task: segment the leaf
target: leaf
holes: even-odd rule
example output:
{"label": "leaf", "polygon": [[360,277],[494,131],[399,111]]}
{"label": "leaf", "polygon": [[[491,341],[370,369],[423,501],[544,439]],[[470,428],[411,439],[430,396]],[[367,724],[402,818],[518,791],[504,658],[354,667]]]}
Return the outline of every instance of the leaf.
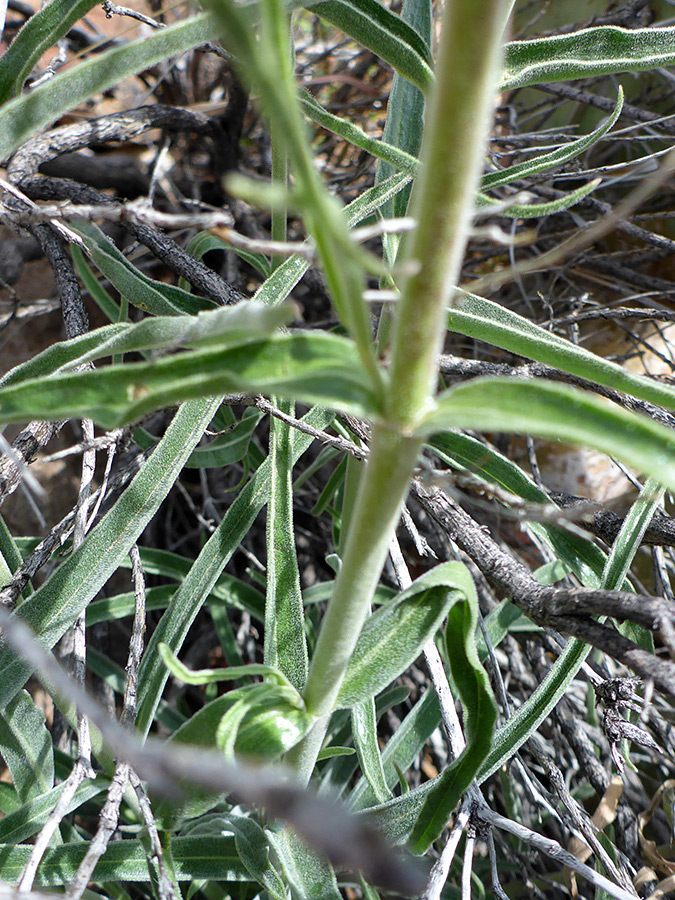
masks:
{"label": "leaf", "polygon": [[449,311],[448,320],[449,330],[484,341],[500,348],[519,355],[557,368],[593,382],[670,409],[675,409],[675,388],[647,376],[635,374],[615,363],[606,360],[532,323],[502,306],[475,295],[459,293],[457,307]]}
{"label": "leaf", "polygon": [[342,900],[334,873],[330,865],[322,859],[292,832],[287,828],[282,831],[268,834],[268,838],[276,852],[291,890],[292,900]]}
{"label": "leaf", "polygon": [[[519,467],[487,445],[465,434],[454,430],[435,435],[428,444],[440,458],[452,466],[458,466],[531,502],[543,504],[553,503],[546,492],[537,487]],[[527,525],[549,544],[558,558],[565,561],[586,586],[598,588],[606,559],[605,554],[593,543],[563,528],[543,523],[531,522]]]}
{"label": "leaf", "polygon": [[428,47],[416,31],[376,0],[326,0],[322,2],[305,5],[312,11],[338,28],[388,63],[401,75],[410,81],[423,92],[427,91],[433,82],[432,61]]}
{"label": "leaf", "polygon": [[411,586],[381,607],[366,620],[349,663],[336,702],[336,708],[350,708],[372,697],[388,685],[411,665],[421,652],[424,645],[436,632],[450,607],[459,600],[466,600],[475,590],[469,572],[462,563],[449,562],[437,566],[414,581]]}
{"label": "leaf", "polygon": [[429,433],[455,427],[478,430],[520,432],[575,444],[584,444],[615,456],[633,468],[660,479],[667,487],[675,487],[675,439],[669,429],[590,394],[571,387],[545,382],[528,382],[517,379],[478,378],[439,395],[437,408],[424,418],[421,433]]}
{"label": "leaf", "polygon": [[[384,141],[395,146],[415,158],[419,155],[424,128],[425,100],[424,93],[396,72],[394,77],[387,107],[387,117],[383,134]],[[401,16],[402,20],[411,26],[422,37],[428,53],[431,42],[432,18],[431,3],[427,0],[404,0]],[[380,214],[384,217],[397,217],[406,215],[412,186],[408,186],[394,198],[382,207]],[[400,236],[396,235],[383,235],[383,242],[386,258],[391,265],[395,262]],[[382,160],[378,164],[376,175],[376,183],[383,181],[394,174],[395,169]]]}
{"label": "leaf", "polygon": [[441,775],[418,788],[363,813],[369,823],[383,832],[388,839],[395,843],[407,842],[414,853],[421,853],[440,836],[460,798],[474,779],[491,749],[497,715],[488,677],[479,660],[475,638],[478,610],[475,592],[471,591],[465,597],[466,602],[454,604],[450,609],[445,633],[447,656],[452,677],[462,703],[466,746],[460,756],[444,769]]}
{"label": "leaf", "polygon": [[[554,200],[542,203],[522,204],[515,204],[507,207],[501,206],[497,214],[509,218],[538,218],[566,210],[577,204],[601,184],[602,179],[597,178],[588,182],[577,189]],[[489,210],[490,205],[498,205],[503,202],[479,193],[477,199],[476,208],[484,211]]]}
{"label": "leaf", "polygon": [[193,315],[203,310],[218,309],[218,305],[214,301],[199,297],[180,288],[151,279],[130,263],[127,259],[95,224],[79,221],[70,226],[82,239],[94,263],[125,299],[139,308],[156,315],[173,316],[184,314]]}
{"label": "leaf", "polygon": [[[171,856],[174,874],[178,881],[192,881],[199,879],[228,882],[249,881],[251,877],[237,856],[234,838],[203,835],[198,837],[173,837],[171,841]],[[92,881],[96,883],[119,882],[150,882],[146,852],[141,841],[133,839],[109,842],[104,855],[97,864]],[[91,844],[85,841],[47,849],[37,873],[35,884],[40,887],[68,885],[72,880],[79,866]],[[31,853],[32,847],[3,844],[0,848],[0,876],[4,882],[16,883]]]}
{"label": "leaf", "polygon": [[337,408],[365,418],[376,415],[378,406],[367,376],[352,342],[332,334],[302,332],[249,341],[239,346],[191,351],[146,362],[112,365],[104,369],[54,375],[47,379],[33,378],[16,385],[0,388],[0,421],[22,421],[30,419],[87,417],[106,428],[114,428],[126,423],[136,421],[148,412],[192,398],[229,393],[274,393]]}
{"label": "leaf", "polygon": [[97,4],[97,0],[52,0],[29,17],[0,59],[0,106],[9,98],[16,96],[21,92],[24,82],[41,56],[57,43],[59,39],[65,35],[76,21],[84,16]]}
{"label": "leaf", "polygon": [[[294,432],[288,424],[273,417],[270,426],[269,455],[271,474],[266,533],[267,553],[267,589],[265,615],[264,657],[267,664],[279,668],[298,691],[304,690],[308,669],[308,655],[303,606],[293,524],[293,464],[292,453]],[[283,413],[294,415],[294,404],[282,401],[280,407]]]}
{"label": "leaf", "polygon": [[254,821],[250,818],[230,814],[226,820],[226,826],[233,832],[235,839],[235,845],[240,859],[254,880],[264,888],[274,900],[286,900],[286,889],[280,874],[270,861],[270,846],[266,832]]}
{"label": "leaf", "polygon": [[555,150],[495,172],[491,172],[483,176],[481,182],[481,189],[485,191],[498,186],[522,179],[534,174],[556,167],[576,158],[600,140],[614,125],[618,119],[623,108],[624,96],[623,88],[619,86],[618,91],[617,102],[611,115],[596,129],[591,133],[566,144]]}
{"label": "leaf", "polygon": [[620,590],[629,571],[636,553],[640,546],[644,534],[652,520],[655,511],[659,508],[665,490],[656,479],[650,478],[645,483],[637,499],[623,520],[621,527],[612,545],[602,576],[602,587],[607,590]]}
{"label": "leaf", "polygon": [[[233,252],[262,274],[265,279],[271,274],[271,268],[268,258],[261,253],[256,253],[231,246],[223,239],[205,230],[197,234],[189,243],[186,249],[189,254],[199,259],[212,250],[222,250]],[[179,287],[185,290],[189,290],[189,284],[182,276],[179,280]]]}
{"label": "leaf", "polygon": [[74,266],[84,286],[105,316],[112,323],[118,323],[128,316],[123,315],[121,305],[104,289],[88,264],[80,248],[73,244],[70,248]]}
{"label": "leaf", "polygon": [[350,756],[355,755],[355,748],[339,746],[330,746],[319,751],[317,758],[317,762],[319,762],[337,757]]}
{"label": "leaf", "polygon": [[[181,578],[181,583],[152,637],[142,660],[139,673],[138,713],[135,726],[143,735],[149,731],[167,678],[167,671],[157,651],[158,643],[165,642],[174,653],[178,652],[197,613],[220,578],[223,570],[245,536],[268,499],[271,473],[267,459],[228,509],[217,529],[211,536],[190,568]],[[308,413],[302,420],[315,428],[324,428],[332,419],[332,415],[318,409]],[[313,437],[300,433],[294,438],[293,457],[295,463],[313,442]]]}
{"label": "leaf", "polygon": [[156,31],[152,34],[104,52],[57,75],[46,84],[4,105],[0,112],[0,159],[5,159],[39,130],[51,124],[64,114],[92,96],[118,84],[123,79],[163,61],[169,56],[181,53],[212,39],[215,29],[212,17],[205,12],[180,23]]}
{"label": "leaf", "polygon": [[289,307],[283,306],[271,309],[256,301],[245,301],[242,303],[192,315],[158,316],[144,319],[136,324],[123,323],[106,326],[85,335],[54,344],[28,361],[12,369],[0,381],[0,386],[16,385],[30,378],[44,378],[49,375],[71,371],[89,362],[123,353],[150,350],[163,353],[184,348],[223,347],[240,344],[250,338],[269,334],[288,321],[292,314]]}
{"label": "leaf", "polygon": [[[279,266],[257,291],[254,298],[269,305],[277,305],[284,301],[311,265],[306,258],[296,255],[291,257]],[[395,195],[410,182],[411,176],[406,173],[399,173],[381,184],[367,190],[345,208],[348,225],[352,227],[373,214],[386,200]]]}
{"label": "leaf", "polygon": [[[210,441],[195,448],[186,463],[186,468],[218,468],[238,462],[246,457],[250,444],[251,437],[263,414],[258,410],[249,407],[244,413],[240,422],[231,430],[217,436]],[[134,440],[143,449],[148,449],[156,444],[157,440],[147,432],[139,426],[134,431]]]}
{"label": "leaf", "polygon": [[317,99],[303,91],[300,95],[300,100],[303,111],[310,120],[356,146],[367,151],[376,158],[384,161],[397,171],[413,175],[419,170],[419,163],[417,158],[383,139],[376,139],[349,121],[331,113],[322,106]]}
{"label": "leaf", "polygon": [[29,800],[50,790],[54,785],[54,762],[52,740],[46,726],[44,716],[27,692],[21,690],[0,712],[0,753],[12,776],[12,781],[21,800]]}
{"label": "leaf", "polygon": [[231,667],[215,669],[189,670],[173,653],[166,643],[159,643],[158,650],[160,657],[173,676],[186,684],[195,685],[202,685],[237,679],[247,676],[263,676],[281,686],[288,687],[290,683],[284,674],[277,669],[267,665],[254,663],[238,667]]}
{"label": "leaf", "polygon": [[[558,702],[586,659],[592,648],[578,639],[570,639],[565,649],[534,693],[494,735],[494,745],[479,774],[479,781],[483,781],[508,761],[539,726]],[[662,494],[662,489],[658,483],[649,479],[627,515],[611,549],[600,584],[603,589],[614,590],[623,585],[623,579],[633,561],[642,537]]]}
{"label": "leaf", "polygon": [[[398,778],[397,770],[407,771],[419,755],[424,745],[441,722],[441,715],[437,697],[433,688],[427,688],[392,736],[383,750],[381,756],[387,787],[391,789],[396,785]],[[349,799],[354,808],[360,810],[375,805],[378,801],[365,778],[362,778],[350,793]]]}
{"label": "leaf", "polygon": [[241,701],[245,711],[241,717],[235,741],[236,752],[246,756],[269,760],[276,759],[297,743],[313,725],[315,719],[306,712],[302,699],[296,690],[288,685],[262,683],[246,685],[231,691],[208,703],[177,730],[169,740],[187,744],[213,748],[220,745],[225,736],[220,729],[221,722],[228,711]]}
{"label": "leaf", "polygon": [[378,802],[385,802],[393,796],[386,782],[377,739],[377,727],[374,702],[372,698],[355,705],[352,709],[352,730],[359,761],[362,771]]}
{"label": "leaf", "polygon": [[[57,801],[64,789],[64,782],[48,791],[32,797],[15,810],[0,820],[0,844],[14,845],[26,840],[36,834],[47,820],[52,812]],[[78,809],[86,802],[105,792],[110,782],[103,776],[97,776],[96,780],[87,780],[79,786],[68,806],[68,813]]]}
{"label": "leaf", "polygon": [[515,41],[506,45],[502,78],[498,90],[502,91],[541,83],[583,79],[598,75],[645,71],[671,65],[675,62],[675,27],[628,29],[611,26],[598,26],[562,35],[523,41]]}
{"label": "leaf", "polygon": [[[60,638],[117,568],[156,512],[169,491],[189,454],[212,418],[219,400],[202,400],[186,404],[178,411],[155,452],[145,463],[113,507],[88,534],[80,547],[71,554],[39,589],[20,605],[16,613],[32,628],[38,641],[45,647],[52,647]],[[32,669],[7,646],[0,649],[0,705],[6,704],[23,685]]]}
{"label": "leaf", "polygon": [[453,680],[462,703],[464,732],[466,747],[457,759],[444,769],[416,818],[410,841],[413,851],[422,852],[441,835],[460,799],[473,780],[491,749],[497,714],[488,676],[479,659],[475,638],[478,618],[478,605],[476,595],[467,595],[468,602],[454,605],[449,612],[445,635],[447,657]]}

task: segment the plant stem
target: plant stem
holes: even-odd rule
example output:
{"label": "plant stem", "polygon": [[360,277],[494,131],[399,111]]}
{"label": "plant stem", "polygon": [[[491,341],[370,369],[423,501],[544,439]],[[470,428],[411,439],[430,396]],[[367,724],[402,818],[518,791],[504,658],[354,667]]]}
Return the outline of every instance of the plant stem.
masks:
{"label": "plant stem", "polygon": [[490,119],[504,24],[510,7],[510,0],[484,0],[477,6],[474,0],[447,0],[437,74],[438,79],[422,147],[423,169],[413,194],[412,207],[419,222],[414,238],[402,247],[402,259],[419,261],[419,272],[406,280],[398,307],[393,340],[391,378],[386,397],[387,422],[375,423],[370,454],[352,517],[343,560],[313,656],[304,697],[308,710],[319,718],[313,730],[290,754],[288,761],[309,779],[338,692],[379,578],[422,441],[413,435],[416,423],[433,402],[438,371],[438,359],[445,330],[445,314],[459,276]]}
{"label": "plant stem", "polygon": [[404,239],[399,257],[405,262],[418,261],[418,271],[404,283],[394,328],[388,415],[392,420],[410,428],[425,413],[434,394],[438,372],[438,358],[445,333],[446,310],[452,303],[466,245],[476,189],[483,162],[483,150],[492,115],[492,105],[500,58],[501,36],[510,6],[509,0],[452,0],[446,5],[437,71],[437,87],[427,113],[428,122],[421,153],[422,170],[414,189],[411,204],[412,214],[418,223],[415,232]]}

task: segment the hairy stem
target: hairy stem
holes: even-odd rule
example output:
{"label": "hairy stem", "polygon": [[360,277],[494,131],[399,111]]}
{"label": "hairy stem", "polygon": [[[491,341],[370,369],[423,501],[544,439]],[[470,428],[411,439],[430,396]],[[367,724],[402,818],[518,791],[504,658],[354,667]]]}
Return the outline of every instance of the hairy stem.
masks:
{"label": "hairy stem", "polygon": [[433,402],[438,371],[438,359],[445,330],[445,314],[459,276],[489,124],[504,23],[510,7],[508,0],[482,0],[478,20],[474,0],[449,0],[446,6],[436,91],[432,101],[422,149],[423,170],[413,195],[412,206],[419,223],[414,237],[403,247],[403,259],[419,263],[417,273],[406,280],[398,307],[393,340],[391,378],[386,397],[387,420],[374,425],[371,451],[352,517],[343,560],[315,650],[304,695],[308,710],[319,717],[316,726],[290,756],[289,762],[309,778],[336,698],[379,578],[422,442],[414,434],[415,425]]}

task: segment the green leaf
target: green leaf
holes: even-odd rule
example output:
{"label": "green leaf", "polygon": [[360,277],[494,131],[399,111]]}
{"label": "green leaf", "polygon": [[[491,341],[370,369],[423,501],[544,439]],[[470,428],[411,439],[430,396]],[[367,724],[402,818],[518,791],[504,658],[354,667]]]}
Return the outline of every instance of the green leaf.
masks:
{"label": "green leaf", "polygon": [[[203,835],[197,837],[173,837],[171,843],[171,858],[176,879],[182,882],[203,879],[215,881],[250,881],[250,876],[238,857],[233,838]],[[150,882],[150,876],[145,848],[140,840],[111,841],[97,865],[92,879],[94,883],[125,882]],[[62,886],[70,883],[90,846],[90,842],[80,842],[47,849],[38,870],[35,883],[37,887]],[[0,876],[4,882],[17,883],[33,848],[3,843],[0,847]]]}
{"label": "green leaf", "polygon": [[[507,762],[538,727],[558,702],[577,673],[592,648],[578,639],[570,639],[565,649],[535,692],[495,734],[493,747],[478,776],[479,781],[483,781]],[[603,589],[613,590],[623,586],[624,577],[633,561],[644,533],[659,502],[662,492],[661,484],[649,478],[626,516],[608,557],[600,584]]]}
{"label": "green leaf", "polygon": [[186,684],[195,685],[202,685],[237,679],[247,676],[263,676],[281,686],[289,687],[290,683],[284,674],[277,669],[268,665],[254,663],[238,667],[231,667],[215,669],[191,670],[178,660],[166,643],[159,643],[157,649],[162,660],[173,676]]}
{"label": "green leaf", "polygon": [[[387,117],[383,134],[383,141],[393,145],[416,159],[419,154],[424,128],[425,100],[424,93],[396,72],[394,77],[387,107]],[[432,18],[431,3],[427,0],[404,0],[400,18],[412,27],[422,37],[428,53],[431,42]],[[406,216],[412,186],[409,186],[381,208],[381,216],[386,217]],[[383,240],[386,256],[391,265],[395,261],[400,237],[395,235],[384,235]],[[395,173],[395,169],[386,162],[381,160],[377,168],[376,183],[382,182]]]}
{"label": "green leaf", "polygon": [[659,508],[664,490],[658,480],[650,478],[645,483],[636,501],[628,512],[612,545],[602,576],[602,587],[607,590],[620,590],[632,564],[633,560],[656,510]]}
{"label": "green leaf", "polygon": [[352,731],[361,769],[378,802],[383,803],[393,797],[386,782],[377,737],[377,726],[374,700],[371,698],[355,705],[352,709]]}
{"label": "green leaf", "polygon": [[0,111],[0,159],[5,159],[39,130],[49,125],[90,97],[116,85],[126,77],[164,61],[167,57],[184,52],[212,39],[215,29],[212,17],[205,12],[180,23],[156,31],[152,34],[100,54],[57,75],[46,84],[6,104]]}
{"label": "green leaf", "polygon": [[[484,443],[458,431],[447,431],[433,437],[428,444],[441,459],[453,467],[458,466],[531,502],[545,504],[553,503],[546,492],[537,487],[519,467]],[[585,585],[591,587],[599,587],[606,557],[602,550],[593,543],[563,528],[543,523],[531,522],[527,525],[549,544],[558,558],[565,561]]]}
{"label": "green leaf", "polygon": [[449,311],[448,320],[449,330],[486,342],[518,355],[558,368],[585,379],[670,409],[675,409],[675,388],[647,376],[635,374],[615,363],[606,360],[532,323],[502,306],[475,295],[459,293],[457,297],[458,306]]}
{"label": "green leaf", "polygon": [[230,814],[226,820],[226,828],[230,829],[234,835],[237,852],[242,862],[254,880],[263,887],[274,900],[286,900],[286,889],[280,874],[270,861],[270,846],[266,832],[252,819]]}
{"label": "green leaf", "polygon": [[349,663],[336,703],[336,708],[349,708],[372,697],[388,685],[411,665],[421,652],[424,645],[436,632],[450,607],[459,600],[466,600],[475,590],[469,572],[462,563],[449,562],[437,566],[413,582],[411,586],[376,611],[365,623]]}
{"label": "green leaf", "polygon": [[[577,189],[554,200],[542,203],[522,204],[515,204],[504,208],[502,204],[497,215],[509,218],[536,218],[546,216],[566,210],[574,206],[601,184],[602,178],[597,178],[588,182]],[[480,193],[477,198],[476,209],[489,210],[490,205],[499,205],[503,202]]]}
{"label": "green leaf", "polygon": [[624,99],[623,88],[619,86],[616,106],[610,116],[594,131],[553,151],[513,165],[496,172],[491,172],[483,176],[481,182],[481,189],[485,191],[504,184],[510,183],[516,180],[524,179],[531,175],[556,167],[576,158],[596,143],[611,129],[618,119],[622,111]]}
{"label": "green leaf", "polygon": [[[263,414],[258,409],[248,408],[244,413],[240,422],[232,429],[220,434],[207,443],[195,448],[186,463],[186,468],[219,468],[239,461],[245,458],[249,449],[251,437]],[[146,450],[154,446],[158,441],[140,426],[134,430],[134,440],[142,449]]]}
{"label": "green leaf", "polygon": [[[266,460],[243,490],[238,495],[188,571],[180,575],[181,584],[150,640],[139,671],[139,694],[136,727],[144,735],[149,730],[167,677],[167,671],[157,651],[158,643],[165,642],[174,653],[178,652],[196,615],[208,596],[217,584],[223,570],[242,541],[268,499],[271,474],[269,461]],[[332,419],[332,415],[317,409],[307,414],[302,420],[315,428],[324,428]],[[314,441],[310,436],[300,433],[295,436],[292,459],[296,462]]]}
{"label": "green leaf", "polygon": [[335,746],[332,745],[325,748],[320,751],[317,756],[317,763],[328,759],[339,757],[350,756],[354,756],[356,752],[353,747]]}
{"label": "green leaf", "polygon": [[[398,778],[398,770],[407,771],[416,759],[427,741],[442,721],[437,697],[433,688],[427,688],[392,736],[382,752],[381,757],[387,786],[390,790],[396,785]],[[364,777],[356,785],[349,795],[349,799],[354,808],[360,810],[375,805],[378,800]]]}
{"label": "green leaf", "polygon": [[[267,510],[267,587],[265,617],[264,657],[267,664],[281,670],[298,691],[304,690],[308,668],[308,654],[305,630],[304,611],[295,543],[293,511],[293,460],[292,456],[294,432],[288,424],[272,418],[270,426],[269,454],[268,458],[271,469],[270,493]],[[285,414],[294,415],[294,404],[282,400],[280,407]]]}
{"label": "green leaf", "polygon": [[[271,274],[271,268],[268,258],[261,253],[256,253],[231,246],[223,239],[207,231],[201,231],[189,243],[186,249],[193,256],[200,259],[208,252],[215,250],[222,250],[233,252],[257,270],[266,278]],[[179,287],[185,290],[189,289],[189,284],[182,276],[179,281]]]}
{"label": "green leaf", "polygon": [[291,890],[292,900],[343,900],[334,873],[330,865],[322,859],[292,832],[287,828],[282,831],[268,834],[268,838],[276,852]]}
{"label": "green leaf", "polygon": [[[56,643],[117,568],[164,500],[192,449],[211,420],[219,402],[215,400],[202,400],[186,404],[179,410],[153,455],[149,458],[113,507],[88,534],[81,546],[70,555],[38,590],[22,603],[16,613],[32,628],[38,641],[45,647],[51,647]],[[0,649],[0,705],[6,704],[23,685],[32,669],[7,646]]]}
{"label": "green leaf", "polygon": [[454,605],[449,612],[445,635],[447,656],[453,680],[462,703],[466,747],[459,757],[442,772],[416,819],[410,842],[415,851],[422,852],[441,835],[460,799],[473,780],[491,749],[497,714],[488,676],[479,659],[475,638],[478,618],[478,605],[476,595],[467,596],[468,602]]}
{"label": "green leaf", "polygon": [[173,316],[185,314],[194,315],[200,311],[218,309],[218,305],[214,301],[199,297],[180,288],[151,279],[130,263],[127,259],[95,224],[80,221],[70,226],[82,239],[94,263],[125,299],[139,308],[156,315]]}
{"label": "green leaf", "polygon": [[300,100],[303,111],[310,120],[356,146],[367,151],[376,158],[384,161],[397,171],[413,175],[419,170],[419,162],[416,157],[383,139],[376,139],[352,123],[331,113],[322,106],[317,99],[302,91]]}
{"label": "green leaf", "polygon": [[[416,852],[421,852],[442,832],[452,811],[488,755],[492,746],[496,713],[487,675],[478,660],[475,638],[475,624],[477,616],[476,596],[467,604],[456,605],[449,616],[446,637],[451,673],[460,694],[464,711],[467,746],[460,756],[436,778],[386,803],[371,808],[362,813],[371,825],[379,829],[394,844],[411,842]],[[435,714],[432,706],[428,712]]]}
{"label": "green leaf", "polygon": [[562,35],[523,41],[515,41],[506,45],[502,78],[498,90],[502,91],[541,83],[582,79],[600,75],[645,71],[671,65],[675,62],[675,27],[628,29],[611,26],[598,26]]}
{"label": "green leaf", "polygon": [[294,396],[307,403],[318,403],[368,418],[377,414],[378,406],[367,376],[352,342],[332,334],[316,333],[278,334],[267,339],[251,340],[239,346],[191,351],[146,362],[112,365],[104,369],[52,375],[49,379],[32,378],[17,385],[0,388],[0,421],[22,421],[35,418],[57,418],[88,417],[107,429],[137,420],[150,411],[191,398],[228,393],[277,393],[283,396]]}
{"label": "green leaf", "polygon": [[[47,820],[64,788],[64,782],[48,791],[32,797],[16,810],[5,816],[0,821],[0,844],[14,845],[26,840],[36,834]],[[87,780],[78,787],[67,809],[68,813],[76,810],[86,802],[106,791],[110,781],[101,775],[94,780]]]}
{"label": "green leaf", "polygon": [[288,685],[264,683],[246,685],[231,691],[207,704],[178,729],[171,737],[170,741],[206,747],[218,747],[225,736],[220,728],[222,720],[229,710],[241,701],[245,710],[239,725],[235,742],[235,751],[245,756],[268,760],[276,759],[297,743],[313,725],[315,719],[306,712],[302,699],[296,690]]}
{"label": "green leaf", "polygon": [[53,0],[36,12],[28,19],[0,59],[0,105],[10,98],[17,96],[21,92],[24,82],[41,56],[57,43],[59,39],[65,35],[76,21],[84,16],[97,4],[97,0]]}
{"label": "green leaf", "polygon": [[29,800],[50,790],[54,784],[54,762],[52,740],[46,726],[44,716],[27,692],[21,690],[0,712],[0,753],[12,776],[12,781],[21,800]]}
{"label": "green leaf", "polygon": [[88,264],[80,248],[72,243],[70,247],[74,266],[84,286],[105,316],[112,323],[118,323],[127,317],[122,311],[122,306],[104,289]]}
{"label": "green leaf", "polygon": [[445,635],[447,652],[452,678],[459,694],[464,713],[465,750],[438,777],[413,790],[363,813],[371,824],[379,829],[394,843],[408,842],[414,852],[423,853],[430,843],[440,836],[460,798],[472,782],[492,747],[496,712],[488,677],[479,660],[475,638],[478,610],[475,592],[471,591],[465,597],[467,602],[454,604],[449,611]]}
{"label": "green leaf", "polygon": [[350,36],[388,63],[400,74],[424,92],[428,90],[433,82],[432,60],[428,47],[418,33],[399,17],[392,13],[376,0],[326,0],[318,3],[306,4],[312,11]]}
{"label": "green leaf", "polygon": [[163,353],[184,348],[224,347],[240,344],[250,338],[269,334],[288,321],[292,314],[289,307],[283,306],[271,309],[256,301],[245,301],[239,304],[193,315],[157,316],[145,319],[136,324],[124,323],[110,325],[72,339],[54,344],[30,360],[12,369],[0,381],[0,386],[15,385],[31,378],[44,378],[49,375],[65,373],[92,361],[122,353],[150,350]]}
{"label": "green leaf", "polygon": [[[254,298],[268,305],[277,305],[284,301],[312,264],[304,257],[296,255],[291,257],[279,266],[257,291]],[[390,197],[394,196],[410,182],[411,176],[406,173],[399,173],[381,184],[367,190],[345,208],[348,225],[352,227],[376,212]]]}
{"label": "green leaf", "polygon": [[540,437],[587,445],[616,457],[635,469],[658,478],[668,487],[675,488],[675,438],[670,430],[641,415],[634,414],[578,389],[546,382],[528,382],[517,379],[479,378],[442,393],[438,399],[437,408],[424,417],[421,432],[427,434],[454,427],[479,430],[529,433]]}

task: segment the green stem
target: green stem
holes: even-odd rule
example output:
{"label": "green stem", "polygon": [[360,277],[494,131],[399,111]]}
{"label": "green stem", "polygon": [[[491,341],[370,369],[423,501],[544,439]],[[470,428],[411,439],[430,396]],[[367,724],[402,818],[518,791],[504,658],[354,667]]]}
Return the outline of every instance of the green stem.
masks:
{"label": "green stem", "polygon": [[482,0],[478,21],[475,0],[447,0],[436,87],[422,147],[423,170],[412,198],[412,208],[419,222],[414,238],[402,247],[402,259],[419,261],[419,271],[404,284],[394,331],[391,376],[385,403],[389,422],[374,425],[370,455],[352,517],[343,561],[312,660],[304,696],[308,710],[319,717],[314,729],[293,751],[288,760],[308,779],[324,735],[333,706],[379,578],[422,442],[412,435],[415,424],[433,402],[438,371],[438,358],[445,330],[446,310],[456,285],[465,248],[490,120],[494,86],[497,80],[503,26],[510,6],[509,0]]}
{"label": "green stem", "polygon": [[418,223],[416,230],[403,244],[399,257],[402,261],[418,263],[418,272],[406,281],[398,308],[393,339],[389,417],[404,426],[412,426],[427,409],[435,391],[438,358],[445,333],[446,310],[452,303],[465,249],[483,157],[483,150],[492,114],[492,103],[498,76],[502,32],[511,4],[506,0],[453,0],[446,5],[437,71],[437,86],[427,113],[429,125],[426,130],[421,153],[422,170],[411,199],[411,210]]}

